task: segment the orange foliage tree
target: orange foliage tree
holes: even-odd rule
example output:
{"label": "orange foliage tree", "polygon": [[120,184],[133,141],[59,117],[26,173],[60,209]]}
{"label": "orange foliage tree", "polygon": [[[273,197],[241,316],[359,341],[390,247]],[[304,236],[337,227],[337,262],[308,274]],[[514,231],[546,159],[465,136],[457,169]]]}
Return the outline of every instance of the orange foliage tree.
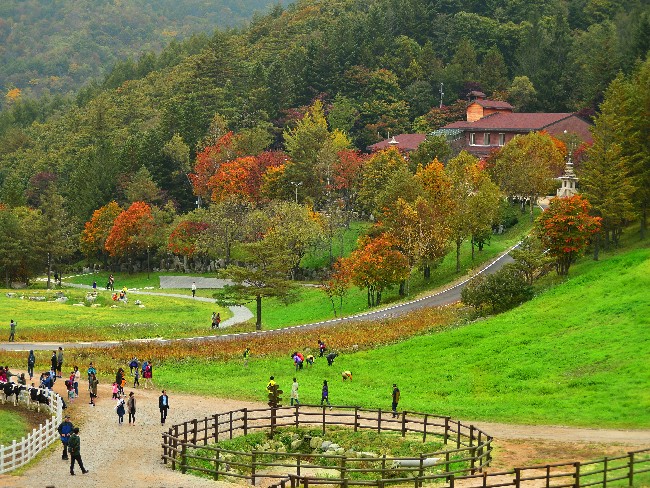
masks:
{"label": "orange foliage tree", "polygon": [[89,257],[94,255],[98,256],[102,255],[106,258],[106,241],[113,227],[116,218],[123,210],[114,200],[108,204],[94,211],[90,220],[86,223],[80,237],[80,244],[81,250],[85,255]]}
{"label": "orange foliage tree", "polygon": [[[323,281],[320,286],[323,291],[327,296],[331,303],[335,318],[341,312],[345,295],[346,295],[350,285],[351,279],[350,269],[345,266],[343,261],[339,259],[333,264],[333,271],[327,280]],[[338,309],[337,306],[337,298],[338,300]]]}
{"label": "orange foliage tree", "polygon": [[128,209],[121,212],[117,217],[106,240],[105,247],[111,256],[129,256],[135,253],[145,250],[151,244],[151,240],[155,233],[154,219],[152,215],[151,207],[144,202],[134,202]]}
{"label": "orange foliage tree", "polygon": [[352,281],[358,287],[367,289],[368,306],[375,306],[380,304],[383,290],[397,284],[409,276],[409,266],[408,259],[399,251],[395,249],[395,240],[387,234],[382,234],[374,238],[365,237],[360,238],[358,249],[352,252],[350,256],[344,259],[343,266],[349,267]]}
{"label": "orange foliage tree", "polygon": [[236,153],[233,138],[233,133],[229,132],[219,138],[214,145],[208,146],[196,156],[194,172],[188,175],[193,187],[195,195],[199,196],[206,199],[211,196],[211,190],[208,184],[222,163],[236,157]]}
{"label": "orange foliage tree", "polygon": [[566,198],[556,198],[552,199],[549,206],[535,222],[535,232],[549,252],[556,260],[556,268],[559,275],[567,275],[570,266],[587,246],[592,235],[600,231],[601,218],[590,216],[591,205],[581,194]]}
{"label": "orange foliage tree", "polygon": [[364,164],[367,158],[358,151],[346,149],[338,152],[336,160],[332,167],[333,175],[333,185],[334,189],[340,192],[345,203],[346,210],[352,209],[356,200],[356,196],[361,183]]}

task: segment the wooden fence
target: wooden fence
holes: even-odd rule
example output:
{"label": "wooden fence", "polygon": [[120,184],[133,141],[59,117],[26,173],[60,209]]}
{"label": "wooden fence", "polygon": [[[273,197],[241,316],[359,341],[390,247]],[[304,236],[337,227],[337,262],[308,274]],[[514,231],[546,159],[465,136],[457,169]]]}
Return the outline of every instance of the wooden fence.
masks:
{"label": "wooden fence", "polygon": [[[163,462],[171,464],[172,469],[204,472],[217,479],[221,476],[231,476],[250,480],[254,485],[259,478],[286,478],[289,472],[300,478],[302,471],[314,468],[328,472],[328,477],[320,482],[346,485],[369,484],[378,486],[417,478],[422,481],[431,477],[446,480],[456,475],[473,475],[481,472],[491,462],[492,438],[476,427],[463,424],[448,417],[404,411],[394,418],[391,411],[337,406],[333,410],[325,407],[302,405],[301,406],[257,409],[242,409],[193,420],[176,425],[163,434],[162,453]],[[396,432],[405,437],[407,433],[421,435],[424,443],[430,436],[436,436],[448,446],[447,450],[425,453],[413,458],[403,458],[382,456],[368,457],[328,454],[310,454],[256,451],[240,452],[223,449],[215,443],[254,431],[298,426],[319,427],[324,435],[330,426],[343,426],[355,430],[371,430],[379,432]],[[349,478],[352,473],[363,473],[367,476],[376,476],[376,480],[359,481]],[[316,465],[314,459],[327,459],[329,466]],[[210,455],[199,455],[194,449],[206,450]],[[207,463],[210,467],[198,466],[197,460]],[[232,456],[237,456],[239,460],[233,461]],[[307,482],[319,483],[314,479]],[[431,458],[437,458],[434,465]]]}
{"label": "wooden fence", "polygon": [[[30,461],[53,442],[59,438],[57,429],[62,419],[63,402],[60,396],[54,392],[47,391],[50,399],[50,403],[47,407],[52,415],[48,420],[19,441],[14,440],[11,445],[4,445],[0,446],[0,474],[8,472],[24,465]],[[22,391],[18,399],[19,405],[29,405],[29,391]],[[46,391],[40,390],[39,393]]]}

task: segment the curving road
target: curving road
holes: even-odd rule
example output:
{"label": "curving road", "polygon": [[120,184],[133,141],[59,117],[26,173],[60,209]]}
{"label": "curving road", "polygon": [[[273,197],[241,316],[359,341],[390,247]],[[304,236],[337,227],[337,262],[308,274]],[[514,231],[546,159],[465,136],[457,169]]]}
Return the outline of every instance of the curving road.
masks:
{"label": "curving road", "polygon": [[[247,332],[243,333],[215,335],[173,339],[147,339],[124,341],[106,341],[55,343],[36,343],[4,342],[0,343],[0,351],[48,350],[62,346],[66,348],[108,348],[117,346],[123,343],[157,342],[162,344],[183,341],[203,341],[207,340],[218,341],[245,336],[282,334],[289,330],[302,329],[313,329],[340,323],[355,321],[375,320],[400,316],[418,309],[446,305],[459,301],[462,289],[473,278],[483,273],[492,274],[508,263],[513,261],[508,253],[519,244],[516,244],[491,262],[469,277],[439,292],[414,300],[402,303],[381,309],[345,317],[295,326],[278,329]],[[233,317],[221,325],[226,326],[249,320],[253,315],[244,307],[229,307],[233,312]],[[158,293],[141,291],[135,291],[131,294],[151,294],[214,302],[212,299],[199,297],[193,298],[187,295]],[[90,288],[84,284],[77,287]]]}

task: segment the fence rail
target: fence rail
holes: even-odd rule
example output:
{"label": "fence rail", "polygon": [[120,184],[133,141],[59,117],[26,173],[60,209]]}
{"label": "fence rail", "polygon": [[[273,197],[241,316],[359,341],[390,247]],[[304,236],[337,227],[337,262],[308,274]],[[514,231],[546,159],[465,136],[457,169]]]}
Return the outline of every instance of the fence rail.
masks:
{"label": "fence rail", "polygon": [[[259,478],[277,478],[287,480],[287,472],[299,477],[305,469],[317,468],[328,473],[327,483],[349,485],[386,484],[405,479],[411,480],[413,476],[423,479],[427,476],[445,480],[451,479],[455,474],[479,474],[491,461],[492,437],[475,427],[447,417],[415,412],[403,411],[394,419],[390,410],[374,410],[351,406],[338,406],[333,409],[310,405],[301,406],[257,409],[243,409],[192,420],[173,426],[163,435],[162,460],[174,469],[210,473],[215,480],[222,476],[233,476],[250,480],[254,485]],[[423,443],[432,435],[442,440],[449,449],[428,453],[422,453],[418,457],[402,458],[384,456],[359,458],[346,455],[285,453],[256,451],[250,452],[238,452],[222,449],[218,442],[258,430],[274,430],[279,428],[299,426],[320,427],[324,435],[331,426],[342,426],[355,430],[371,430],[379,432],[395,432],[405,436],[409,434],[421,435]],[[378,480],[358,481],[349,478],[350,473],[374,474]],[[334,466],[314,465],[314,458],[328,458]],[[196,454],[196,448],[208,452],[208,456]],[[239,456],[239,461],[233,462],[231,454]],[[204,466],[197,466],[196,460],[204,461]],[[458,469],[458,464],[466,464],[466,468]],[[232,467],[238,468],[239,472],[232,471]],[[276,472],[280,467],[282,474]],[[317,483],[314,479],[307,482]]]}
{"label": "fence rail", "polygon": [[[54,392],[47,390],[39,390],[39,393],[44,393],[48,395],[50,401],[48,408],[52,416],[37,428],[33,429],[32,432],[25,436],[19,441],[14,440],[11,445],[0,445],[0,474],[9,472],[22,466],[30,461],[59,437],[57,429],[62,419],[63,402],[60,396]],[[31,403],[28,389],[21,392],[18,398],[18,404],[27,406]]]}

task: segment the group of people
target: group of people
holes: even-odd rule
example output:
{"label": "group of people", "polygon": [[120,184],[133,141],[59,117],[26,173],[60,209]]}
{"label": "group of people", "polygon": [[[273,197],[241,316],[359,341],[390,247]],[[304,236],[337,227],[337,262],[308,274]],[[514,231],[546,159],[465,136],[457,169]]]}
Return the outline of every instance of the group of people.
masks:
{"label": "group of people", "polygon": [[70,459],[70,474],[75,476],[74,468],[76,462],[84,475],[89,471],[84,467],[80,451],[81,443],[79,435],[80,431],[79,427],[74,427],[70,420],[70,416],[66,415],[64,420],[58,427],[58,431],[63,447],[62,459],[66,460]]}

